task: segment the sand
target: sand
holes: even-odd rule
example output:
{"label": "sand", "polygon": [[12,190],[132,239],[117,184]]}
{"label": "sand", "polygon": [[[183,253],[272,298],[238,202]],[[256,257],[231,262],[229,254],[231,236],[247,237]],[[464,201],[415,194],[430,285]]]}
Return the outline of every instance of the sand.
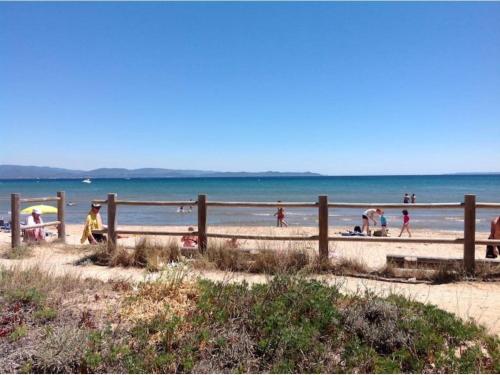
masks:
{"label": "sand", "polygon": [[[500,334],[500,282],[462,282],[438,285],[396,283],[329,275],[321,277],[329,283],[336,284],[346,293],[357,293],[369,290],[381,294],[398,293],[425,303],[432,303],[445,310],[456,314],[464,319],[471,318],[483,325],[492,333]],[[85,247],[80,246],[81,225],[67,225],[67,243],[77,246],[66,246],[49,242],[45,246],[35,247],[33,256],[27,259],[15,260],[5,259],[4,254],[9,251],[10,233],[0,233],[0,265],[7,267],[15,266],[26,267],[37,265],[55,274],[67,273],[106,280],[126,279],[132,281],[140,281],[154,276],[141,269],[131,268],[114,268],[91,265],[74,265],[75,261],[85,256]],[[392,254],[449,257],[460,257],[464,254],[462,245],[437,244],[403,244],[347,242],[330,243],[331,252],[341,257],[361,259],[371,268],[379,268],[385,265],[386,254]],[[286,228],[262,227],[217,227],[209,229],[218,233],[300,235],[317,235],[317,228],[300,227]],[[268,241],[262,242],[252,241],[243,242],[242,247],[254,249],[265,246],[284,249],[305,246],[315,252],[317,246],[317,242],[286,242]],[[201,276],[216,280],[246,280],[251,283],[256,282],[265,282],[267,277],[263,275],[257,275],[204,271]],[[456,238],[461,236],[463,232],[419,230],[414,232],[414,237]],[[125,246],[133,246],[139,237],[128,236],[118,241]],[[477,259],[484,258],[485,246],[476,246],[476,255]],[[188,227],[153,227],[175,231],[185,231]],[[477,239],[487,239],[488,233],[477,233]],[[330,233],[336,234],[341,228],[330,227]],[[400,232],[394,228],[389,232],[394,236]],[[159,240],[171,240],[164,237],[155,237]],[[128,226],[132,229],[145,228]]]}

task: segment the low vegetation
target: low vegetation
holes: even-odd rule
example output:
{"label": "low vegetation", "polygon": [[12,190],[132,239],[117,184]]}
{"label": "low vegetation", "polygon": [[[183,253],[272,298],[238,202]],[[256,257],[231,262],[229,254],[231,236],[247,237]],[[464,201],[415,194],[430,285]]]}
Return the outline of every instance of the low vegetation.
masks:
{"label": "low vegetation", "polygon": [[136,267],[146,268],[150,271],[158,271],[167,264],[173,262],[178,262],[180,259],[180,248],[177,242],[173,240],[167,243],[162,242],[145,238],[140,238],[133,249],[128,249],[123,247],[119,247],[112,253],[108,252],[105,245],[98,245],[91,254],[86,256],[78,261],[77,264],[84,264],[88,262],[99,265],[109,266]]}
{"label": "low vegetation", "polygon": [[[421,269],[398,269],[389,264],[381,269],[371,269],[362,260],[351,258],[338,257],[326,259],[320,259],[316,252],[306,247],[297,246],[284,249],[272,249],[265,243],[260,243],[257,249],[252,251],[228,247],[224,242],[212,241],[205,254],[199,254],[197,249],[181,249],[176,241],[163,242],[146,238],[140,238],[133,249],[120,247],[114,252],[110,254],[104,246],[99,246],[90,254],[79,260],[77,264],[91,263],[100,265],[145,268],[149,271],[155,272],[160,270],[168,264],[185,263],[198,270],[217,270],[235,272],[257,273],[271,275],[288,273],[315,274],[332,274],[344,276],[360,276],[387,279],[408,279],[438,284],[472,279],[459,265],[454,267],[450,266]],[[485,264],[478,264],[474,280],[489,280],[500,277],[499,269]]]}
{"label": "low vegetation", "polygon": [[33,253],[33,247],[26,244],[22,245],[14,248],[6,252],[5,253],[5,258],[14,260],[17,259],[23,259],[31,257]]}
{"label": "low vegetation", "polygon": [[500,341],[472,322],[466,322],[433,306],[414,302],[397,295],[382,298],[369,294],[350,296],[342,295],[336,286],[290,274],[276,274],[267,284],[223,283],[191,278],[183,264],[166,268],[157,280],[133,286],[125,282],[104,283],[92,280],[47,275],[37,269],[24,270],[16,269],[0,271],[0,372],[138,372],[166,373],[291,372],[295,373],[382,372],[438,373],[447,372],[500,372]]}

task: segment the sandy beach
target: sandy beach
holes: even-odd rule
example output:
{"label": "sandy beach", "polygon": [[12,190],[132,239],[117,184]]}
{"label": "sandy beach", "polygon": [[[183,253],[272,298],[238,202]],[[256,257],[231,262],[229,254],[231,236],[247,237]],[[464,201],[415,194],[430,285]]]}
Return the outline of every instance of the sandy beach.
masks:
{"label": "sandy beach", "polygon": [[[392,293],[402,294],[418,301],[432,303],[465,319],[472,318],[485,326],[491,333],[500,334],[500,284],[493,282],[462,282],[438,285],[414,284],[405,284],[370,280],[348,277],[322,276],[327,282],[337,284],[344,291],[350,293],[361,293],[368,290],[384,295]],[[81,225],[67,225],[67,243],[75,246],[66,246],[48,241],[46,245],[35,248],[33,256],[27,259],[15,260],[5,259],[4,254],[9,251],[10,233],[0,233],[0,265],[5,267],[18,266],[24,267],[39,266],[55,274],[69,273],[104,280],[126,279],[137,282],[155,276],[142,269],[133,268],[105,267],[91,265],[77,266],[73,263],[88,253],[88,246],[80,246]],[[342,242],[330,244],[330,250],[341,257],[362,259],[370,268],[378,268],[384,266],[386,254],[423,255],[445,257],[461,257],[463,249],[461,245],[429,244],[401,244]],[[316,228],[302,227],[285,228],[263,227],[208,227],[215,233],[230,233],[310,235],[316,234]],[[266,281],[267,276],[262,275],[235,273],[230,274],[216,271],[205,271],[196,274],[215,280],[246,280],[251,283]],[[317,246],[316,242],[267,242],[248,241],[241,244],[245,248],[256,248],[269,247],[280,249],[306,247],[313,252]],[[452,238],[460,236],[460,232],[442,231],[415,231],[414,237],[429,237]],[[140,237],[128,236],[119,240],[123,246],[133,246]],[[476,258],[484,258],[484,246],[476,246]],[[160,227],[165,230],[185,231],[188,227]],[[478,233],[476,238],[487,238],[487,233]],[[173,239],[164,237],[154,237],[162,242]],[[331,227],[330,232],[335,234],[340,228]],[[153,227],[126,227],[121,228],[145,229]],[[396,229],[391,230],[393,236]]]}

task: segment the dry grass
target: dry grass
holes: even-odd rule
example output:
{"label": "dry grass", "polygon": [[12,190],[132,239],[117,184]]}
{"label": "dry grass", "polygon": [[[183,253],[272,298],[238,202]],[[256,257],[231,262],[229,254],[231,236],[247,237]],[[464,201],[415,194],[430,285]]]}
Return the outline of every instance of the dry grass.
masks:
{"label": "dry grass", "polygon": [[[256,243],[257,249],[252,251],[245,249],[236,249],[229,246],[224,241],[211,241],[207,250],[204,254],[200,254],[194,249],[194,258],[187,261],[197,270],[219,270],[233,272],[241,272],[271,274],[296,273],[328,273],[347,276],[364,276],[400,279],[414,279],[438,284],[471,279],[461,267],[442,266],[429,269],[398,269],[389,264],[378,270],[371,269],[363,260],[355,258],[338,258],[320,259],[316,251],[309,244],[283,243],[281,248],[276,248],[268,242],[261,241]],[[166,243],[161,241],[147,238],[140,238],[133,249],[118,247],[116,251],[110,254],[104,246],[94,247],[95,251],[77,262],[79,264],[87,262],[104,266],[139,267],[155,272],[163,269],[166,265],[184,260],[179,244],[173,240]],[[500,276],[498,269],[491,265],[478,263],[475,279],[486,280]]]}
{"label": "dry grass", "polygon": [[115,267],[117,266],[126,267],[139,267],[148,269],[150,271],[158,271],[163,268],[166,264],[179,261],[181,255],[179,245],[174,240],[167,243],[162,242],[145,238],[140,238],[133,249],[128,249],[123,247],[119,247],[112,253],[108,252],[105,245],[99,245],[95,248],[93,253],[77,261],[77,264],[84,264],[88,262],[99,265]]}
{"label": "dry grass", "polygon": [[306,273],[321,273],[325,272],[345,275],[368,273],[370,272],[366,264],[358,260],[348,258],[332,259],[322,260],[309,249],[305,247],[295,246],[285,249],[270,249],[261,244],[257,250],[252,252],[230,248],[221,243],[210,245],[206,253],[193,260],[192,265],[197,269],[217,269],[225,271],[272,274],[295,273],[299,272]]}
{"label": "dry grass", "polygon": [[89,288],[93,288],[98,285],[103,283],[93,279],[82,279],[77,275],[73,275],[65,274],[61,276],[55,276],[49,272],[43,271],[41,267],[35,266],[27,270],[23,270],[20,266],[16,266],[9,269],[0,269],[0,293],[7,295],[16,291],[21,291],[36,290],[41,294],[61,295],[72,291],[81,289],[82,287]]}
{"label": "dry grass", "polygon": [[136,244],[132,257],[134,266],[145,267],[149,270],[154,271],[160,270],[165,264],[179,261],[180,257],[180,247],[176,241],[172,240],[166,244],[159,241],[152,240],[145,238],[141,238]]}
{"label": "dry grass", "polygon": [[26,244],[22,244],[22,245],[17,247],[13,249],[9,249],[5,254],[4,257],[8,259],[22,259],[31,257],[33,254],[33,246],[30,246]]}

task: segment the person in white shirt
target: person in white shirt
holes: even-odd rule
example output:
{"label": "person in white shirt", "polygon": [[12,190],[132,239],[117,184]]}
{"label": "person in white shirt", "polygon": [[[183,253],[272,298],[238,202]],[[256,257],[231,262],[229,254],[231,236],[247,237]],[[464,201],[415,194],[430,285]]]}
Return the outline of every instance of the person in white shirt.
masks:
{"label": "person in white shirt", "polygon": [[[36,242],[45,240],[45,236],[44,227],[36,228],[26,229],[26,234],[28,242]],[[41,211],[38,209],[34,209],[31,215],[27,217],[27,221],[26,226],[30,226],[38,224],[43,224],[43,220],[41,216]]]}
{"label": "person in white shirt", "polygon": [[362,228],[362,232],[364,232],[366,227],[366,232],[369,236],[370,234],[370,230],[369,228],[370,220],[372,221],[374,225],[377,225],[377,220],[376,222],[375,218],[380,216],[382,212],[381,209],[377,208],[378,209],[368,209],[363,213],[362,217],[363,223]]}

